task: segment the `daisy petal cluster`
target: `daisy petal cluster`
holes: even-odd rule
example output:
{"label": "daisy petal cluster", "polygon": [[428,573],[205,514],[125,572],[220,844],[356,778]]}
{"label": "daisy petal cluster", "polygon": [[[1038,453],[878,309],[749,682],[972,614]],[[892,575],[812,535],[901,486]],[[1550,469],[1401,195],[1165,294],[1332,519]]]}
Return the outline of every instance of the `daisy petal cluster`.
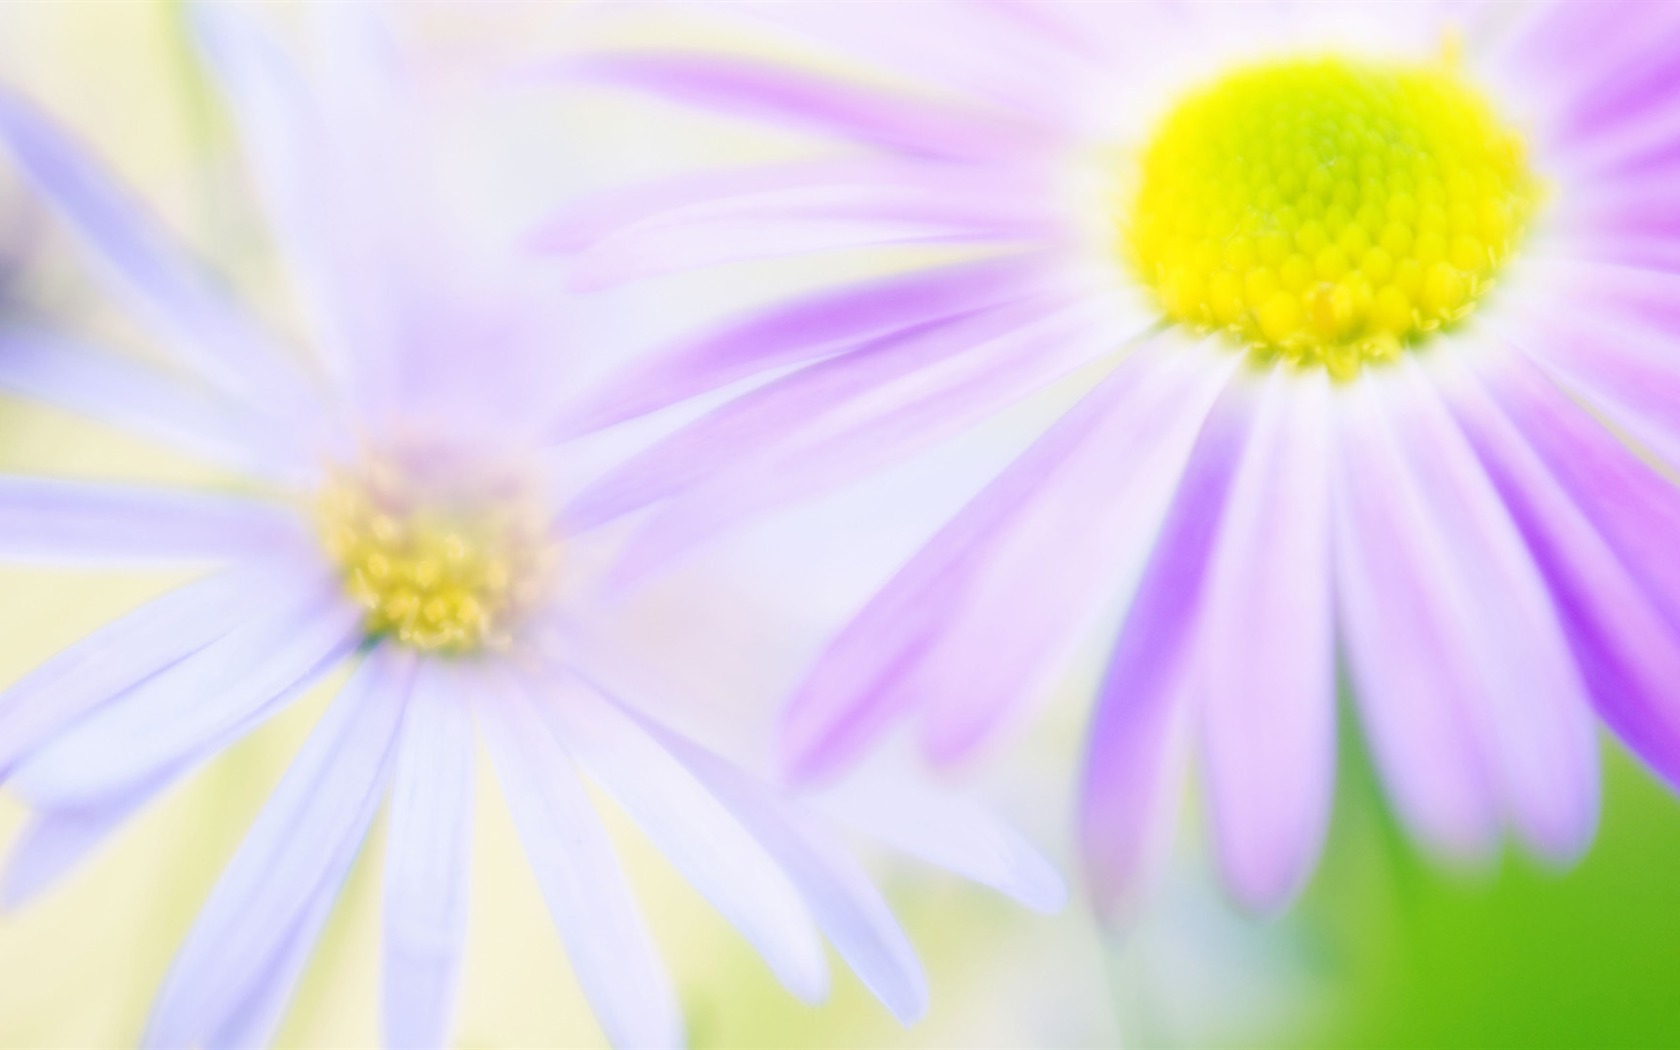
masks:
{"label": "daisy petal cluster", "polygon": [[[374,7],[326,4],[311,12],[324,43],[307,71],[254,20],[220,4],[192,9],[196,41],[237,124],[278,245],[312,323],[304,346],[269,328],[196,264],[73,137],[17,93],[0,91],[0,137],[24,174],[169,359],[152,363],[14,319],[0,329],[0,389],[57,404],[206,459],[226,472],[225,486],[191,489],[17,476],[0,478],[0,557],[34,562],[202,567],[203,575],[86,636],[0,694],[0,777],[34,812],[5,872],[5,897],[17,904],[62,877],[153,799],[320,683],[347,676],[199,913],[154,1004],[146,1046],[258,1046],[270,1041],[377,813],[389,811],[382,908],[385,1041],[400,1048],[446,1045],[466,933],[476,739],[482,738],[549,909],[602,1030],[617,1046],[666,1046],[683,1042],[683,1014],[586,785],[599,784],[801,999],[821,999],[829,982],[825,940],[894,1014],[908,1020],[923,1010],[926,984],[904,934],[818,799],[792,799],[620,698],[592,662],[588,576],[592,538],[567,520],[552,432],[564,395],[554,306],[453,242],[425,193],[418,119]],[[914,851],[1042,909],[1059,904],[1058,876],[1022,840],[965,805],[910,794],[876,826]]]}
{"label": "daisy petal cluster", "polygon": [[556,61],[556,80],[603,82],[786,128],[826,147],[819,159],[734,170],[622,192],[554,220],[544,243],[569,255],[577,283],[598,286],[687,266],[853,248],[920,247],[898,274],[784,300],[635,366],[588,405],[579,425],[601,428],[755,376],[761,381],[607,477],[576,501],[585,520],[607,520],[657,503],[622,571],[646,572],[733,523],[893,463],[1088,365],[1101,378],[896,574],[841,632],[792,698],[783,728],[788,767],[806,779],[834,775],[908,714],[935,761],[958,760],[1017,720],[1107,608],[1125,605],[1090,723],[1079,823],[1090,886],[1110,915],[1128,915],[1160,866],[1193,763],[1224,882],[1253,909],[1285,906],[1312,873],[1330,820],[1341,675],[1389,796],[1411,831],[1444,854],[1484,857],[1509,833],[1546,859],[1569,861],[1591,841],[1598,811],[1597,726],[1607,727],[1670,784],[1680,784],[1680,507],[1679,232],[1673,220],[1680,177],[1680,10],[1648,3],[996,3],[931,0],[882,13],[872,5],[715,3],[710,11],[824,55],[822,65],[716,50],[621,50]]}

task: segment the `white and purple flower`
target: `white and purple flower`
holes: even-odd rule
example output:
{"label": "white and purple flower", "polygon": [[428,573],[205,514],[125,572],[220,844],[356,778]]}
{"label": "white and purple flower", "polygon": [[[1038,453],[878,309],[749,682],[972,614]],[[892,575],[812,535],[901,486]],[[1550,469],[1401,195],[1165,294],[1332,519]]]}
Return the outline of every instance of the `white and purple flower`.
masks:
{"label": "white and purple flower", "polygon": [[[0,556],[48,563],[206,566],[208,573],[87,636],[0,694],[0,779],[35,811],[6,871],[5,896],[15,904],[62,875],[154,797],[340,668],[350,674],[206,902],[155,1003],[147,1046],[256,1046],[270,1039],[377,811],[389,803],[384,902],[385,1038],[394,1047],[444,1045],[465,933],[476,725],[580,982],[609,1040],[638,1048],[682,1042],[681,1010],[579,773],[610,793],[693,885],[753,943],[783,983],[803,999],[821,998],[828,982],[824,937],[898,1017],[917,1016],[927,993],[916,959],[882,898],[826,822],[821,800],[791,800],[614,695],[591,656],[590,545],[559,513],[569,468],[548,435],[563,416],[565,340],[581,338],[513,275],[446,236],[392,47],[362,5],[319,5],[323,34],[311,78],[245,16],[208,4],[194,11],[200,46],[234,114],[284,258],[311,320],[307,351],[265,327],[194,264],[70,137],[14,92],[0,92],[0,139],[169,358],[154,364],[15,319],[0,330],[0,389],[58,404],[203,457],[224,469],[225,485],[193,490],[15,476],[0,478]],[[1060,880],[1023,841],[965,804],[915,791],[882,801],[856,786],[829,811],[853,810],[889,840],[1041,908],[1057,905]]]}
{"label": "white and purple flower", "polygon": [[1680,371],[1680,7],[1649,3],[929,2],[912,4],[710,4],[822,51],[823,67],[713,51],[623,50],[566,57],[555,75],[613,83],[810,133],[830,152],[795,164],[727,170],[624,192],[556,220],[543,236],[593,286],[694,265],[835,249],[919,245],[903,272],[782,303],[633,368],[581,420],[602,427],[753,376],[765,380],[605,479],[575,504],[582,520],[604,520],[662,501],[625,558],[639,572],[738,520],[888,464],[1086,366],[1099,376],[1086,395],[914,557],[834,640],[788,708],[784,741],[794,775],[819,778],[843,767],[897,720],[915,711],[930,756],[957,760],[1016,718],[1104,610],[1123,600],[1125,613],[1091,719],[1080,821],[1087,871],[1098,904],[1116,916],[1133,908],[1171,837],[1193,754],[1225,883],[1252,908],[1285,906],[1313,871],[1332,808],[1339,662],[1389,794],[1416,835],[1450,856],[1488,856],[1507,829],[1536,853],[1563,863],[1587,847],[1597,822],[1600,720],[1672,785],[1680,774]]}

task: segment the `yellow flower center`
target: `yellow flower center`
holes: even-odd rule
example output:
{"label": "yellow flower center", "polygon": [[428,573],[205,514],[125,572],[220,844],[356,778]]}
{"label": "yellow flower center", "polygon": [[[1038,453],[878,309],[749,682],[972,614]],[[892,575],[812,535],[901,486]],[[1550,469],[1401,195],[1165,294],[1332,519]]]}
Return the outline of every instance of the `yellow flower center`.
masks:
{"label": "yellow flower center", "polygon": [[1527,165],[1521,140],[1499,121],[1480,95],[1448,69],[1303,58],[1240,70],[1190,95],[1168,115],[1143,155],[1141,178],[1124,231],[1124,248],[1169,317],[1202,330],[1225,330],[1264,356],[1323,366],[1338,378],[1351,377],[1366,363],[1385,360],[1472,310],[1514,248],[1539,200],[1539,184]]}
{"label": "yellow flower center", "polygon": [[365,628],[370,637],[390,637],[419,651],[457,655],[508,644],[519,621],[545,594],[557,561],[544,517],[533,503],[507,492],[450,499],[402,482],[401,473],[382,466],[339,474],[320,494],[316,508],[323,545],[342,572],[347,591],[367,612]]}

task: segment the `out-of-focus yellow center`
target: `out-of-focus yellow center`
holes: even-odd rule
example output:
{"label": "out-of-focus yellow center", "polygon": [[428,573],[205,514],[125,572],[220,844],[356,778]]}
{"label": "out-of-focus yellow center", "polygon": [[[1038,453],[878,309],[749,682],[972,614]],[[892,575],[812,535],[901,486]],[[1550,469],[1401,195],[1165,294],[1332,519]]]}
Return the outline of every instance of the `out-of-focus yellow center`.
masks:
{"label": "out-of-focus yellow center", "polygon": [[1124,248],[1170,318],[1204,330],[1225,330],[1265,356],[1321,366],[1343,379],[1468,314],[1513,250],[1539,198],[1539,184],[1527,165],[1522,142],[1452,70],[1305,58],[1240,70],[1189,96],[1168,115],[1144,154],[1140,183],[1125,225]]}
{"label": "out-of-focus yellow center", "polygon": [[473,507],[429,503],[378,470],[338,476],[322,493],[317,506],[323,544],[341,570],[348,593],[367,611],[365,630],[372,636],[385,636],[424,652],[459,654],[506,644],[519,619],[540,599],[553,572],[556,558],[541,515],[518,501]]}

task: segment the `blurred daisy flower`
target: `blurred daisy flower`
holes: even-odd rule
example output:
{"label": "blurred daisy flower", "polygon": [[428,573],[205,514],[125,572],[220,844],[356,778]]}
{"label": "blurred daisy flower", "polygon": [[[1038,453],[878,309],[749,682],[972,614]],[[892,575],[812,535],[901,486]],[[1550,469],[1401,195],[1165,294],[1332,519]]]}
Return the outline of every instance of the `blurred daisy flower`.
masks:
{"label": "blurred daisy flower", "polygon": [[[13,476],[0,479],[0,555],[67,564],[209,564],[214,570],[96,631],[0,694],[0,776],[36,813],[9,863],[4,893],[15,904],[60,876],[152,798],[342,667],[349,677],[262,811],[197,918],[154,1005],[146,1045],[254,1046],[271,1038],[375,814],[390,800],[384,883],[385,1039],[400,1048],[446,1044],[465,928],[476,724],[578,979],[610,1041],[633,1047],[681,1043],[682,1014],[579,771],[608,791],[695,887],[752,942],[787,988],[810,1001],[827,991],[824,936],[897,1017],[916,1017],[927,995],[919,965],[884,901],[826,821],[881,801],[866,784],[832,800],[791,800],[615,696],[591,658],[590,544],[557,515],[567,455],[546,439],[559,409],[566,331],[513,275],[443,235],[442,202],[427,196],[415,107],[404,107],[399,55],[363,6],[322,5],[311,80],[253,21],[217,4],[194,9],[200,47],[235,116],[283,256],[311,319],[311,354],[298,353],[204,275],[69,137],[15,93],[0,94],[0,132],[24,172],[171,356],[166,363],[101,351],[55,331],[13,322],[0,331],[0,387],[68,407],[205,457],[229,471],[221,488],[188,490]],[[1057,906],[1058,877],[1024,842],[966,805],[908,788],[878,827],[913,851],[1043,908]]]}
{"label": "blurred daisy flower", "polygon": [[929,542],[832,642],[786,712],[784,747],[795,776],[831,775],[912,710],[935,760],[960,759],[1016,718],[1106,609],[1125,608],[1090,726],[1079,821],[1090,886],[1111,916],[1131,913],[1171,838],[1193,752],[1224,882],[1250,908],[1285,906],[1313,871],[1332,808],[1339,653],[1380,773],[1401,817],[1430,846],[1461,859],[1490,855],[1507,829],[1544,858],[1569,861],[1592,839],[1599,801],[1594,714],[1672,784],[1680,778],[1680,498],[1666,470],[1680,469],[1680,7],[1652,4],[971,2],[892,5],[716,3],[742,22],[822,47],[820,66],[712,52],[616,48],[564,58],[548,72],[631,87],[814,134],[849,148],[811,160],[717,172],[623,192],[556,219],[542,233],[546,248],[575,252],[576,281],[594,286],[689,265],[839,248],[924,245],[900,273],[783,302],[632,367],[581,418],[602,427],[753,376],[764,379],[580,496],[579,515],[604,520],[668,498],[624,557],[633,576],[729,524],[889,463],[1087,365],[1088,393]]}

